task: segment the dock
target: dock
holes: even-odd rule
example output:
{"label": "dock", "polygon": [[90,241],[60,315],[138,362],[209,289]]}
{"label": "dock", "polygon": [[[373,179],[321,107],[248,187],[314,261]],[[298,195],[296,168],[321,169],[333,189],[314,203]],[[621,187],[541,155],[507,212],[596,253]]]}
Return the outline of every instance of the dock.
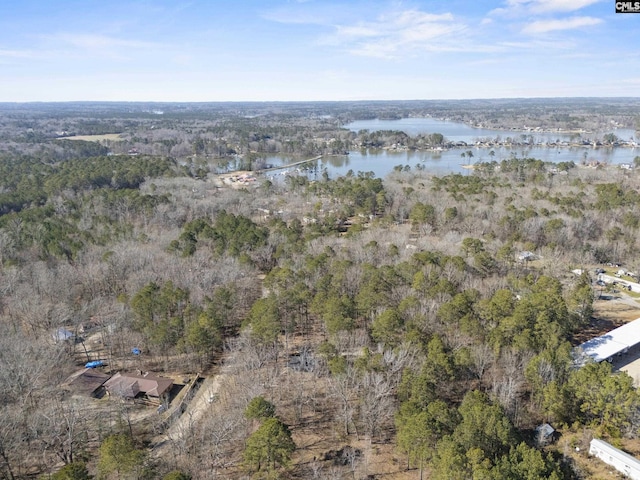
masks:
{"label": "dock", "polygon": [[262,169],[254,171],[254,173],[264,173],[266,172],[280,170],[304,164],[311,162],[316,161],[322,158],[322,155],[319,155],[314,158],[303,160],[283,165]]}

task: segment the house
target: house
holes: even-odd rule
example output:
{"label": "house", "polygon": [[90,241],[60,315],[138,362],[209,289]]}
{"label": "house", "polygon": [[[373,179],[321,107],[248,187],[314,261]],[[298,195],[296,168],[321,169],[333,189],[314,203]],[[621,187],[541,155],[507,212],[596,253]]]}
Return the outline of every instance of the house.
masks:
{"label": "house", "polygon": [[143,375],[139,375],[124,373],[117,373],[103,385],[109,394],[132,400],[141,399],[149,401],[153,403],[161,403],[169,398],[169,393],[173,385],[173,380],[168,378],[154,376],[147,373]]}
{"label": "house", "polygon": [[613,467],[627,477],[636,480],[640,480],[640,461],[634,457],[626,453],[599,439],[593,439],[590,444],[589,454],[598,458],[609,465]]}
{"label": "house", "polygon": [[92,397],[99,397],[103,395],[104,391],[103,385],[111,376],[93,368],[86,368],[76,372],[67,378],[62,385],[62,387],[75,393]]}

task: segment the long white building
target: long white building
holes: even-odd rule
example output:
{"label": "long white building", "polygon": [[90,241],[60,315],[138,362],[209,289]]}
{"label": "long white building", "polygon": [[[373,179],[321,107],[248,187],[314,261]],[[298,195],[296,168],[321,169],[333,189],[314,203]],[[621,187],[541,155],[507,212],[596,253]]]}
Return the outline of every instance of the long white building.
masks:
{"label": "long white building", "polygon": [[640,344],[640,318],[619,327],[601,336],[592,339],[576,347],[577,360],[576,363],[583,366],[589,358],[593,359],[597,363],[608,359],[620,353],[624,353],[634,346]]}
{"label": "long white building", "polygon": [[640,480],[640,461],[634,457],[626,453],[599,439],[593,439],[590,444],[589,454],[594,456],[613,467],[627,477],[636,480]]}

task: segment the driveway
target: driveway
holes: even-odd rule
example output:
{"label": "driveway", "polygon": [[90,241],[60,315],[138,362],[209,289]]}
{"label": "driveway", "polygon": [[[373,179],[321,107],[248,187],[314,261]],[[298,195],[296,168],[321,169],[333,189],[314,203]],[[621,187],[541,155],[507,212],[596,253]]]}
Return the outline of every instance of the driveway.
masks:
{"label": "driveway", "polygon": [[631,286],[631,291],[636,293],[640,293],[640,284],[621,279],[616,277],[605,274],[598,274],[597,279],[602,281],[608,284],[612,284],[613,282],[617,282],[617,284],[623,286],[627,286],[625,287]]}
{"label": "driveway", "polygon": [[194,426],[200,421],[202,417],[219,394],[220,387],[224,378],[229,375],[230,367],[223,364],[218,374],[205,378],[194,396],[188,404],[183,414],[179,417],[166,429],[164,433],[155,437],[152,442],[152,450],[154,455],[158,457],[166,453],[171,444],[172,439],[178,441],[186,435],[190,435]]}

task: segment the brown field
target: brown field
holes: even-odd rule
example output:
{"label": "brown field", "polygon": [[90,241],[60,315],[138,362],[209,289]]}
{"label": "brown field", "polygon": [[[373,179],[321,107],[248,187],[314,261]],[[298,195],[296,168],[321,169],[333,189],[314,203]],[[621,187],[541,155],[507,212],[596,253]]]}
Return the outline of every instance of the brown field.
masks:
{"label": "brown field", "polygon": [[640,318],[640,304],[636,300],[625,293],[621,293],[616,297],[610,296],[595,300],[593,305],[594,309],[593,319],[590,326],[584,329],[578,334],[574,338],[576,345],[595,337],[599,336],[607,332],[633,320]]}
{"label": "brown field", "polygon": [[113,134],[89,135],[79,135],[66,137],[62,137],[63,139],[70,140],[95,141],[97,142],[109,140],[110,141],[122,141],[121,134],[115,133]]}

